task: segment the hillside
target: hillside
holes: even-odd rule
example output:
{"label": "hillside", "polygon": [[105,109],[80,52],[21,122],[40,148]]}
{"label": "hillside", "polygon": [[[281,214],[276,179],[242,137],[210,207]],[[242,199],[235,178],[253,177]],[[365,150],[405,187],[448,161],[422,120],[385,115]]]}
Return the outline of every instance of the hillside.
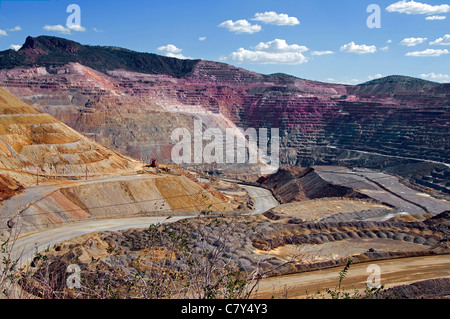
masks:
{"label": "hillside", "polygon": [[[173,143],[170,137],[175,128],[184,127],[192,131],[194,120],[202,120],[204,127],[279,128],[281,141],[281,164],[293,166],[334,165],[365,167],[396,174],[434,192],[450,193],[449,175],[450,139],[448,128],[450,100],[449,84],[441,84],[403,76],[390,76],[354,86],[317,82],[280,74],[264,75],[226,64],[211,61],[177,60],[115,48],[86,46],[60,38],[39,37],[27,39],[23,47],[16,53],[5,51],[0,54],[9,58],[0,61],[0,85],[37,109],[50,114],[76,130],[117,151],[147,161],[156,158],[161,162],[170,163]],[[231,165],[222,168],[234,170]],[[92,52],[85,56],[83,52]]]}
{"label": "hillside", "polygon": [[159,172],[152,168],[145,168],[143,163],[105,147],[77,132],[48,114],[36,110],[1,88],[0,90],[0,239],[5,239],[14,231],[19,231],[23,234],[62,225],[69,222],[81,222],[85,220],[145,216],[169,216],[178,214],[191,215],[206,209],[222,211],[234,210],[240,204],[218,192],[212,187],[207,188],[181,170],[172,173],[169,169]]}
{"label": "hillside", "polygon": [[182,60],[146,53],[140,53],[116,47],[106,47],[82,45],[76,42],[61,38],[46,36],[35,37],[37,38],[28,37],[19,51],[9,50],[0,53],[1,68],[29,67],[33,66],[63,65],[72,62],[76,62],[102,72],[119,69],[130,71],[154,74],[165,74],[176,77],[180,77],[191,71],[199,60]]}
{"label": "hillside", "polygon": [[135,171],[141,164],[133,159],[106,148],[80,134],[48,114],[42,113],[29,106],[1,88],[0,91],[0,169],[7,172],[11,171],[34,175],[38,172],[42,177],[65,176],[88,176],[115,174]]}

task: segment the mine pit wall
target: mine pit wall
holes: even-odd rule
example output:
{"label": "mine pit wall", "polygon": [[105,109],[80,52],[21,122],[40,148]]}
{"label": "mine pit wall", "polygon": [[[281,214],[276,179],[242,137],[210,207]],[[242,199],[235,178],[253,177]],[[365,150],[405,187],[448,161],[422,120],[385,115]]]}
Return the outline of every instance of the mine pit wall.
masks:
{"label": "mine pit wall", "polygon": [[73,222],[79,222],[84,220],[152,216],[175,216],[196,215],[201,211],[207,209],[211,203],[211,209],[219,211],[231,211],[234,207],[223,198],[217,197],[206,191],[198,184],[184,176],[173,176],[155,177],[144,176],[126,180],[92,183],[58,189],[40,200],[33,203],[13,218],[8,220],[2,227],[12,230],[19,230],[21,235],[37,231],[41,231]]}
{"label": "mine pit wall", "polygon": [[[282,165],[308,167],[312,165],[345,165],[377,169],[396,174],[418,184],[446,194],[450,194],[449,167],[438,163],[448,161],[450,147],[447,126],[449,119],[448,105],[450,96],[444,86],[430,85],[437,88],[397,86],[397,91],[391,91],[390,86],[371,86],[357,87],[325,84],[286,77],[265,76],[218,63],[202,61],[196,65],[191,73],[184,78],[175,78],[121,71],[112,71],[103,76],[113,85],[114,89],[87,81],[84,75],[72,68],[62,75],[53,75],[45,84],[37,74],[25,79],[9,70],[7,76],[2,76],[2,85],[38,109],[48,112],[77,130],[103,144],[120,152],[146,161],[158,156],[160,162],[170,161],[170,134],[174,127],[188,127],[193,118],[192,114],[182,113],[199,106],[215,114],[219,113],[233,122],[238,127],[270,128],[275,127],[280,128]],[[351,151],[353,149],[382,154],[372,155]],[[162,113],[159,104],[166,104],[170,107]],[[418,159],[406,160],[399,157]],[[160,145],[154,145],[156,139]]]}

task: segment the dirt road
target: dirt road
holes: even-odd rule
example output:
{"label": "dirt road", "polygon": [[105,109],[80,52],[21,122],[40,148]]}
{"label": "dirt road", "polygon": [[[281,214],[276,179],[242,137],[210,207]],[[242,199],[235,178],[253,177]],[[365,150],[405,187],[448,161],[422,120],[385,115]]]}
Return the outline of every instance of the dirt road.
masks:
{"label": "dirt road", "polygon": [[48,230],[37,233],[27,235],[19,238],[15,241],[13,249],[13,257],[19,259],[19,264],[22,264],[34,256],[34,252],[44,250],[48,247],[51,247],[57,243],[86,234],[99,231],[113,231],[134,228],[145,228],[150,226],[151,224],[167,222],[173,222],[181,219],[194,217],[192,216],[178,216],[167,219],[167,215],[162,217],[145,217],[123,218],[100,220],[85,221],[68,224]]}
{"label": "dirt road", "polygon": [[254,203],[254,211],[250,214],[255,215],[262,214],[268,210],[279,205],[278,201],[274,198],[270,190],[259,187],[252,186],[240,184],[240,186],[247,191],[249,196],[253,199]]}
{"label": "dirt road", "polygon": [[[352,264],[343,285],[346,291],[353,292],[355,288],[361,291],[365,288],[367,279],[373,272],[368,270],[368,266],[374,264],[380,266],[380,284],[387,288],[391,287],[423,280],[446,277],[450,279],[450,255],[438,255],[436,256],[430,256],[403,258],[387,260],[356,264]],[[329,269],[275,277],[262,280],[255,298],[286,298],[305,298],[315,294],[319,291],[324,292],[325,287],[333,290],[337,286],[339,279],[339,273],[343,268],[343,266]]]}
{"label": "dirt road", "polygon": [[[121,230],[131,228],[146,228],[151,224],[163,222],[173,222],[181,219],[194,217],[192,216],[178,216],[167,219],[167,215],[160,217],[143,217],[89,220],[72,223],[37,233],[29,234],[19,238],[15,241],[14,248],[14,258],[20,258],[19,265],[32,258],[36,250],[41,251],[58,243],[76,237],[93,232],[112,230]],[[255,211],[251,214],[259,214],[279,204],[273,197],[270,191],[265,189],[251,186],[242,185],[253,199],[255,203]],[[113,179],[136,178],[136,176],[116,177]],[[35,187],[33,194],[39,189]],[[111,178],[102,180],[113,180]],[[96,181],[87,181],[92,183]]]}

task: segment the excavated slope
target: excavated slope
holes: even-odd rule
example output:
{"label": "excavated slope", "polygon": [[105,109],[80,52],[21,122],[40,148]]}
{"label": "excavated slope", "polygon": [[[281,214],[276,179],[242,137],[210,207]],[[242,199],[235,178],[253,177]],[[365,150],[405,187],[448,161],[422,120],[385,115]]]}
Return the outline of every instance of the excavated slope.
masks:
{"label": "excavated slope", "polygon": [[43,178],[60,178],[88,176],[97,176],[131,172],[135,171],[141,164],[137,161],[106,148],[80,134],[48,114],[42,113],[29,106],[4,90],[0,88],[0,172],[5,180],[10,180],[10,183],[28,185],[36,183],[36,178],[30,178],[30,174],[34,175],[38,174]]}
{"label": "excavated slope", "polygon": [[19,231],[21,235],[61,225],[65,223],[90,219],[102,219],[138,216],[163,216],[183,213],[188,215],[205,210],[227,211],[236,209],[238,205],[229,198],[211,188],[207,190],[200,183],[180,172],[170,172],[170,167],[160,173],[150,168],[144,168],[141,162],[120,154],[101,145],[80,134],[54,118],[48,114],[39,112],[4,90],[0,88],[0,194],[2,202],[0,206],[0,238],[5,238],[14,231]]}

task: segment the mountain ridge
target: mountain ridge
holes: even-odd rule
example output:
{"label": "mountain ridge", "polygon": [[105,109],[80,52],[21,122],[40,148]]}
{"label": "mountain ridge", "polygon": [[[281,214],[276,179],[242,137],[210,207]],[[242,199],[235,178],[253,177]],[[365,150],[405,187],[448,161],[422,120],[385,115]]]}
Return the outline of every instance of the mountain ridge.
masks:
{"label": "mountain ridge", "polygon": [[[34,37],[28,36],[21,48],[17,51],[10,49],[0,52],[0,67],[9,69],[18,67],[45,66],[53,64],[65,64],[71,62],[76,62],[102,72],[110,71],[121,69],[128,71],[150,74],[164,74],[179,78],[188,76],[202,59],[181,59],[163,56],[153,53],[139,52],[120,47],[112,46],[85,45],[65,38],[50,36],[42,36]],[[409,76],[397,75],[390,75],[355,85],[344,85],[348,86],[365,86],[382,84],[413,83],[432,83],[438,85],[442,84]],[[321,81],[309,80],[283,73],[275,73],[267,75],[261,74],[263,77],[276,78],[288,80],[299,80],[339,85],[338,83],[326,83]],[[219,63],[214,61],[204,61],[208,62]],[[244,70],[251,73],[260,73]],[[229,64],[221,63],[229,66]]]}
{"label": "mountain ridge", "polygon": [[119,50],[115,47],[108,47],[84,45],[77,42],[58,37],[44,36],[34,37],[28,36],[24,44],[18,51],[8,50],[0,52],[0,67],[10,69],[19,67],[44,66],[59,64],[66,64],[72,62],[79,63],[102,72],[119,69],[151,74],[166,74],[175,77],[180,77],[188,74],[199,60],[184,60],[168,57],[166,57],[151,53],[142,53],[124,49]]}

